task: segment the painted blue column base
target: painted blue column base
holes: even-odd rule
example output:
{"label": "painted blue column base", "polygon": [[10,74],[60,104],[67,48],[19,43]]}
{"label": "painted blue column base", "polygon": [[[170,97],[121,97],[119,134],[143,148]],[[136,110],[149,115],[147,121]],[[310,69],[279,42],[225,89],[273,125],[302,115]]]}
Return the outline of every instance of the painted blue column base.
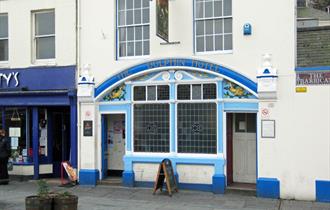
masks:
{"label": "painted blue column base", "polygon": [[225,175],[219,174],[218,175],[214,175],[212,178],[212,192],[216,194],[224,194],[225,192],[226,183],[226,179]]}
{"label": "painted blue column base", "polygon": [[122,175],[122,181],[124,186],[129,187],[134,187],[134,172],[132,171],[124,171]]}
{"label": "painted blue column base", "polygon": [[95,169],[81,169],[79,172],[79,184],[81,185],[96,186],[97,182],[98,179],[99,181],[99,171]]}
{"label": "painted blue column base", "polygon": [[274,178],[258,178],[257,181],[257,197],[269,198],[273,198],[278,199],[280,196],[280,183],[278,179]]}
{"label": "painted blue column base", "polygon": [[330,204],[330,179],[329,181],[321,180],[317,180],[315,181],[316,191],[316,201],[323,202],[329,202]]}

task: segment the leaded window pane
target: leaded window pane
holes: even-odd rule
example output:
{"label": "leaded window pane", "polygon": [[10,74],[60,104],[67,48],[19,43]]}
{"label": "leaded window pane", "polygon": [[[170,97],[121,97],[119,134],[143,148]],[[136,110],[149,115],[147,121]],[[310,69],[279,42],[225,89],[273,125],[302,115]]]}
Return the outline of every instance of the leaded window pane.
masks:
{"label": "leaded window pane", "polygon": [[148,86],[147,88],[148,92],[147,93],[148,95],[147,96],[148,100],[156,100],[156,86]]}
{"label": "leaded window pane", "polygon": [[204,37],[197,37],[197,51],[199,52],[204,51]]}
{"label": "leaded window pane", "polygon": [[200,100],[202,97],[201,85],[197,84],[198,85],[192,85],[192,99]]}
{"label": "leaded window pane", "polygon": [[134,0],[134,7],[137,8],[141,8],[142,4],[142,1],[140,0]]}
{"label": "leaded window pane", "polygon": [[134,23],[136,24],[140,24],[141,22],[142,14],[141,16],[142,10],[138,9],[139,10],[135,10],[134,13]]}
{"label": "leaded window pane", "polygon": [[144,86],[135,86],[134,89],[134,100],[137,101],[145,101],[146,99],[146,87]]}
{"label": "leaded window pane", "polygon": [[215,50],[223,50],[223,36],[222,35],[219,35],[215,36]]}
{"label": "leaded window pane", "polygon": [[213,47],[213,36],[206,36],[206,51],[213,51],[214,50]]}
{"label": "leaded window pane", "polygon": [[126,9],[133,9],[133,0],[126,0]]}
{"label": "leaded window pane", "polygon": [[169,152],[169,137],[170,133],[169,128],[169,104],[135,104],[134,107],[134,152]]}
{"label": "leaded window pane", "polygon": [[196,24],[196,35],[198,36],[199,35],[203,35],[204,33],[204,21],[197,21]]}
{"label": "leaded window pane", "polygon": [[203,99],[216,99],[216,84],[203,84]]}
{"label": "leaded window pane", "polygon": [[224,33],[232,33],[232,19],[231,18],[228,18],[224,19]]}
{"label": "leaded window pane", "polygon": [[178,107],[177,114],[178,125],[177,129],[178,135],[178,153],[191,153],[216,154],[217,140],[216,107],[216,103],[179,103],[177,107]]}
{"label": "leaded window pane", "polygon": [[221,17],[222,15],[222,1],[215,1],[214,4],[214,17]]}
{"label": "leaded window pane", "polygon": [[169,100],[169,86],[167,85],[161,85],[157,86],[157,100]]}
{"label": "leaded window pane", "polygon": [[178,99],[179,100],[190,100],[190,96],[191,94],[190,89],[190,85],[178,85],[177,89]]}
{"label": "leaded window pane", "polygon": [[137,56],[141,56],[142,54],[142,42],[136,42],[135,45],[135,55]]}
{"label": "leaded window pane", "polygon": [[127,56],[134,56],[134,42],[127,42]]}
{"label": "leaded window pane", "polygon": [[211,34],[211,36],[214,32],[213,31],[213,20],[209,20],[205,21],[205,34],[208,34],[206,35]]}

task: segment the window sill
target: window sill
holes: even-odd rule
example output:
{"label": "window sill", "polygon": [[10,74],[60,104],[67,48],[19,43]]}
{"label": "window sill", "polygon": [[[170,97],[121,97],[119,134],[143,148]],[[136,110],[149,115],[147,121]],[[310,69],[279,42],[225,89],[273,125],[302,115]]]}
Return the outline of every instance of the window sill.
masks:
{"label": "window sill", "polygon": [[130,56],[122,57],[118,57],[117,61],[128,60],[134,60],[145,59],[150,58],[150,55],[146,55],[142,56]]}
{"label": "window sill", "polygon": [[9,68],[10,66],[8,61],[0,61],[0,69],[3,68]]}
{"label": "window sill", "polygon": [[39,59],[41,60],[37,60],[33,63],[32,64],[32,65],[37,67],[40,66],[56,66],[57,64],[55,59]]}
{"label": "window sill", "polygon": [[233,50],[226,50],[222,51],[216,51],[200,52],[195,52],[196,57],[197,56],[204,55],[220,55],[233,54]]}

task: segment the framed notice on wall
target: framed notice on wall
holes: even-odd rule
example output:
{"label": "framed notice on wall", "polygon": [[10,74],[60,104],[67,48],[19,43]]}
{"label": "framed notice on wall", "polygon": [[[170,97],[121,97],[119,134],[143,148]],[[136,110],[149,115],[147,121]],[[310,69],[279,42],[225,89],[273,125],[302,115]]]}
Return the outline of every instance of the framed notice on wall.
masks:
{"label": "framed notice on wall", "polygon": [[262,120],[261,123],[261,137],[264,138],[275,138],[275,120]]}
{"label": "framed notice on wall", "polygon": [[83,136],[93,136],[93,121],[89,120],[85,120],[84,122],[83,120]]}

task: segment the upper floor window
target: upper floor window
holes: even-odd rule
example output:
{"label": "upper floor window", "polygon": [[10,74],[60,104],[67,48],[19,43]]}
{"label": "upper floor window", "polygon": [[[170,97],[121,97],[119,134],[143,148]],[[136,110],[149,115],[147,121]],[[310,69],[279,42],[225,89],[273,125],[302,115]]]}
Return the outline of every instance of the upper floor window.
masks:
{"label": "upper floor window", "polygon": [[53,10],[48,10],[46,11],[41,11],[35,12],[33,13],[34,23],[34,31],[33,36],[34,34],[33,41],[34,46],[35,58],[36,60],[45,59],[54,59],[55,57],[55,11]]}
{"label": "upper floor window", "polygon": [[150,9],[149,4],[150,0],[117,0],[117,10],[118,24],[117,33],[118,41],[117,45],[119,48],[118,52],[118,56],[121,57],[138,56],[149,55],[150,51],[150,36],[149,34],[150,22],[149,18],[150,14]]}
{"label": "upper floor window", "polygon": [[0,62],[3,61],[8,61],[8,15],[6,14],[0,14]]}
{"label": "upper floor window", "polygon": [[195,17],[194,21],[195,27],[195,40],[196,52],[224,51],[228,51],[232,50],[233,46],[232,41],[232,0],[195,0]]}

